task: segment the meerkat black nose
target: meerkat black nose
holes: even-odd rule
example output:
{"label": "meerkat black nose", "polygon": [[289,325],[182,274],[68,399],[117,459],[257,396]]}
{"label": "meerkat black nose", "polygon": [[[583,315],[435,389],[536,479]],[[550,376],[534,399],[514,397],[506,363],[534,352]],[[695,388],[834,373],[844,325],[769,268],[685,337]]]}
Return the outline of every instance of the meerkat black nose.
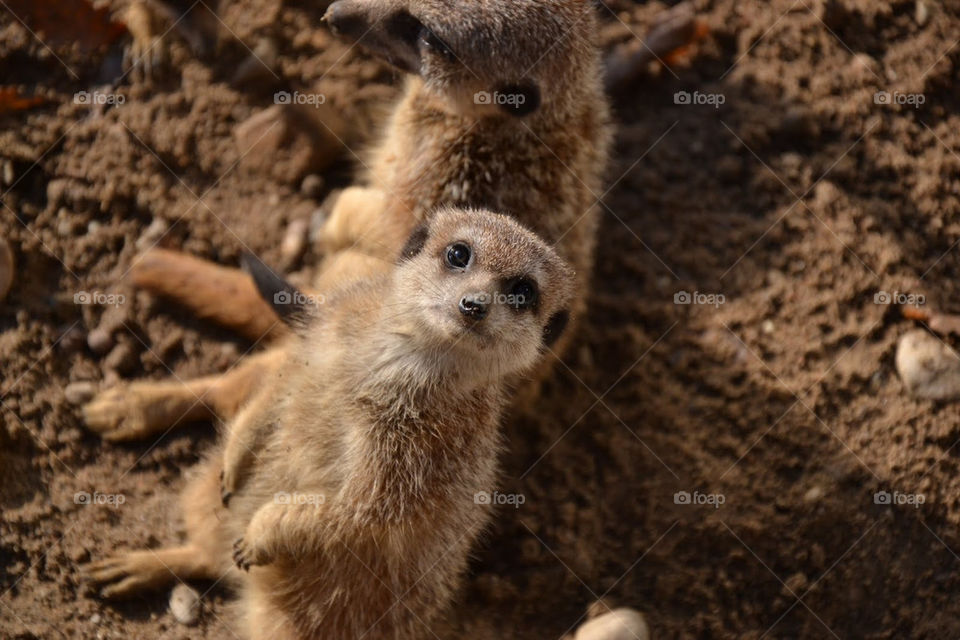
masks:
{"label": "meerkat black nose", "polygon": [[328,7],[323,19],[336,35],[356,39],[363,35],[367,28],[366,16],[356,3],[349,0],[339,0]]}
{"label": "meerkat black nose", "polygon": [[481,320],[487,315],[488,309],[487,303],[483,294],[471,294],[463,297],[459,304],[459,310],[465,317],[474,320]]}

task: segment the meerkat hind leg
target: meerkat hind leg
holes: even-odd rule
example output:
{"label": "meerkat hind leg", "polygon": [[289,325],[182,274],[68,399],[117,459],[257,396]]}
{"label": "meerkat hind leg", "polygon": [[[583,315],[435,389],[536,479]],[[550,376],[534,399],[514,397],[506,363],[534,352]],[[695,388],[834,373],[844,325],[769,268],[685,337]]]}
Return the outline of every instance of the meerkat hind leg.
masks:
{"label": "meerkat hind leg", "polygon": [[103,391],[82,409],[86,427],[110,441],[128,441],[140,439],[161,433],[179,424],[215,419],[229,419],[235,415],[259,383],[277,367],[282,357],[282,352],[277,347],[243,359],[231,370],[226,373],[184,381],[143,381],[125,384]]}
{"label": "meerkat hind leg", "polygon": [[89,582],[97,587],[101,595],[106,598],[124,598],[145,590],[153,590],[166,587],[177,581],[218,578],[212,564],[207,562],[201,549],[192,545],[130,552],[86,565],[82,569]]}
{"label": "meerkat hind leg", "polygon": [[141,255],[131,268],[131,277],[135,286],[183,305],[200,318],[212,321],[254,341],[267,337],[278,337],[287,333],[287,328],[269,303],[263,300],[251,278],[240,269],[222,266],[181,252],[154,248]]}

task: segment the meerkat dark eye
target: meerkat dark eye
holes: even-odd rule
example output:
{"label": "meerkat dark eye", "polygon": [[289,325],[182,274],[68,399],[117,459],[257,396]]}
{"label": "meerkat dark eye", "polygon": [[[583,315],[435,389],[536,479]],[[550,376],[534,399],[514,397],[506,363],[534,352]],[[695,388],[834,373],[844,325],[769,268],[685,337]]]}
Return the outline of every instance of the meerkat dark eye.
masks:
{"label": "meerkat dark eye", "polygon": [[431,30],[424,25],[420,33],[420,41],[425,47],[434,51],[446,59],[451,61],[456,59],[454,54],[450,47]]}
{"label": "meerkat dark eye", "polygon": [[472,253],[470,247],[464,243],[454,243],[447,248],[445,256],[446,263],[450,268],[459,269],[465,269],[468,265],[470,261]]}
{"label": "meerkat dark eye", "polygon": [[538,292],[536,283],[529,279],[525,278],[520,278],[512,283],[507,290],[508,300],[508,304],[515,309],[520,310],[532,308],[536,303]]}

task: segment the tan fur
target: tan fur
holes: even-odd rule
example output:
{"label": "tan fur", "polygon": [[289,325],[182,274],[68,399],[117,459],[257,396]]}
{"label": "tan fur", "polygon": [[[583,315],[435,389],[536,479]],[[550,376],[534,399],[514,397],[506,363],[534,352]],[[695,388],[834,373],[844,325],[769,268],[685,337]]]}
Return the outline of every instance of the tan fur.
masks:
{"label": "tan fur", "polygon": [[[123,596],[178,579],[226,577],[240,588],[241,630],[254,639],[411,639],[429,636],[428,627],[450,602],[466,565],[468,550],[488,518],[489,505],[474,496],[494,487],[504,382],[510,376],[530,369],[543,354],[544,328],[572,305],[573,272],[552,249],[511,219],[487,212],[443,209],[433,217],[424,247],[389,273],[332,294],[298,335],[285,343],[283,363],[230,424],[225,445],[212,456],[185,492],[183,501],[188,541],[178,548],[128,554],[91,565],[87,573],[106,595]],[[518,309],[503,301],[518,277],[537,283],[536,305]],[[449,245],[459,242],[469,244],[473,257],[466,269],[453,269],[444,261]],[[460,310],[464,299],[482,294],[489,303],[486,317],[477,320]],[[161,560],[174,562],[166,574],[160,570]]]}
{"label": "tan fur", "polygon": [[154,248],[142,255],[131,272],[131,281],[137,287],[149,290],[161,296],[185,301],[201,318],[211,320],[252,340],[282,336],[286,334],[286,328],[273,313],[270,305],[261,299],[255,286],[245,274],[235,269],[223,267],[180,252]]}
{"label": "tan fur", "polygon": [[[323,244],[328,254],[314,283],[319,291],[328,291],[353,279],[370,277],[388,270],[411,228],[441,205],[484,207],[511,215],[540,235],[576,268],[578,289],[586,290],[590,278],[599,212],[593,205],[599,196],[610,138],[608,107],[602,90],[599,54],[593,42],[595,29],[593,4],[579,0],[479,0],[467,4],[450,0],[345,0],[332,5],[328,16],[341,11],[358,16],[364,44],[395,60],[411,52],[383,51],[398,44],[387,27],[404,12],[423,24],[449,45],[455,58],[448,60],[420,46],[418,75],[409,77],[404,95],[389,118],[382,137],[367,158],[363,185],[344,190],[323,231]],[[519,118],[491,104],[476,104],[479,91],[491,94],[515,83],[537,86],[542,104],[530,114]],[[221,298],[191,295],[187,289],[202,290],[203,269],[196,269],[190,286],[155,289],[220,322],[224,316],[209,309]],[[116,437],[113,426],[128,406],[112,406],[101,396],[94,400],[100,408],[88,426],[106,437]],[[233,305],[255,309],[261,304],[247,288],[233,298]],[[553,350],[562,353],[571,330]],[[242,403],[244,390],[237,388],[235,407]],[[532,378],[539,379],[547,369],[541,366]],[[138,413],[151,413],[150,407],[139,407]],[[158,403],[160,394],[144,395]]]}

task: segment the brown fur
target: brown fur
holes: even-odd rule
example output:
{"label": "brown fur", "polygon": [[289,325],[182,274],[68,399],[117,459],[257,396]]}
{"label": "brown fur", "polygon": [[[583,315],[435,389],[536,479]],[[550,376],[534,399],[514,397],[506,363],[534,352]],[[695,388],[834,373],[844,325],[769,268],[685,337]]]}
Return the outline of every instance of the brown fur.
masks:
{"label": "brown fur", "polygon": [[[475,495],[494,488],[500,414],[506,378],[531,368],[544,352],[544,329],[572,305],[573,272],[551,248],[511,219],[487,212],[443,209],[433,217],[423,249],[403,260],[391,273],[333,293],[299,333],[285,344],[283,364],[230,423],[225,445],[212,456],[186,490],[183,503],[188,539],[181,547],[128,554],[90,565],[88,573],[105,595],[121,596],[181,579],[226,577],[240,588],[241,629],[253,639],[418,639],[449,603],[466,565],[468,550],[488,518],[489,506]],[[539,292],[534,306],[518,309],[502,301],[516,278],[536,281]],[[444,263],[449,245],[467,242],[473,257],[465,270]],[[464,298],[485,294],[488,314],[479,320],[461,311]]]}
{"label": "brown fur", "polygon": [[[369,155],[364,185],[344,190],[326,225],[322,238],[328,255],[313,285],[326,292],[350,280],[378,275],[389,268],[408,232],[439,205],[483,207],[511,215],[536,232],[576,268],[578,289],[585,291],[590,278],[598,213],[593,204],[599,194],[610,138],[607,105],[602,91],[599,55],[593,41],[595,28],[592,4],[581,0],[480,0],[466,4],[452,0],[343,0],[331,6],[327,19],[336,26],[338,14],[356,17],[361,43],[415,72],[388,121],[382,138]],[[130,407],[108,393],[97,396],[85,411],[88,426],[106,437],[124,440],[126,413],[163,416],[149,407]],[[521,118],[492,104],[476,104],[476,93],[501,91],[512,86],[536,86],[540,107]],[[222,318],[220,298],[189,295],[190,290],[207,290],[205,270],[197,269],[177,288],[167,287],[161,292],[190,306],[203,317]],[[449,60],[418,44],[415,51],[387,28],[405,14],[431,30],[450,47],[454,57]],[[182,406],[198,400],[191,389],[166,386],[160,395],[154,382],[138,382],[123,388],[122,396]],[[233,304],[253,308],[260,304],[249,290]],[[172,424],[158,419],[144,429],[149,433],[162,431]],[[241,405],[246,390],[237,386],[233,406]],[[553,348],[562,353],[565,341]],[[542,377],[544,366],[532,378]]]}

